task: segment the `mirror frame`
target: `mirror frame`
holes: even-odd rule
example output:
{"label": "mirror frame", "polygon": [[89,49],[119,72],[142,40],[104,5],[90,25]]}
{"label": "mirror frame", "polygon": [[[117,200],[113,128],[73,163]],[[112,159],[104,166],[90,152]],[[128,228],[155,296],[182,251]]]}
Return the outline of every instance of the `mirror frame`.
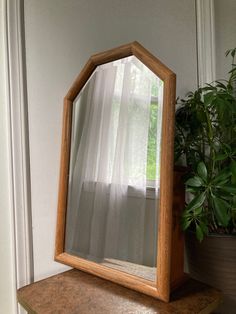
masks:
{"label": "mirror frame", "polygon": [[[167,67],[137,42],[129,44],[91,56],[86,64],[64,98],[63,125],[62,135],[61,158],[59,186],[58,207],[56,236],[55,255],[55,260],[57,261],[130,288],[162,300],[168,302],[173,279],[172,278],[172,269],[174,264],[171,260],[172,233],[173,233],[172,227],[173,181],[174,122],[175,108],[176,75]],[[109,268],[91,261],[69,254],[64,251],[64,246],[66,219],[70,149],[70,138],[72,123],[72,114],[73,102],[97,66],[106,63],[114,61],[131,55],[135,56],[153,72],[164,82],[164,88],[162,126],[160,181],[160,195],[158,217],[158,231],[157,240],[158,244],[157,257],[157,278],[155,283],[148,280],[117,270]]]}

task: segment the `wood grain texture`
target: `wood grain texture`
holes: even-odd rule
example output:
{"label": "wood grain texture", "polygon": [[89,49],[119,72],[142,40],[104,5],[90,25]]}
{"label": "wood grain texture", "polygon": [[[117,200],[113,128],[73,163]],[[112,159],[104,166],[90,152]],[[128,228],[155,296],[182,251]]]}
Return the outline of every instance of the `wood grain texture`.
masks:
{"label": "wood grain texture", "polygon": [[168,303],[170,291],[170,278],[171,256],[172,232],[172,215],[173,193],[173,166],[174,144],[174,126],[175,104],[176,79],[173,73],[164,80],[164,97],[162,123],[161,153],[160,182],[160,192],[158,234],[158,243],[157,266],[158,264],[157,273],[157,284],[159,289],[159,293],[162,299]]}
{"label": "wood grain texture", "polygon": [[113,49],[108,50],[104,52],[99,53],[92,56],[91,55],[91,59],[96,65],[96,66],[110,62],[124,58],[132,55],[132,47],[134,43],[130,43],[132,44],[126,44]]}
{"label": "wood grain texture", "polygon": [[160,298],[162,297],[158,295],[158,291],[156,287],[155,282],[150,281],[140,277],[134,276],[130,274],[117,270],[113,268],[109,268],[101,264],[96,263],[76,256],[73,256],[67,253],[63,253],[55,257],[57,262],[58,261],[71,266],[87,272],[89,273],[114,282],[143,293],[156,297]]}
{"label": "wood grain texture", "polygon": [[96,64],[90,58],[72,85],[65,97],[65,99],[67,99],[73,102],[91,75],[95,69],[96,68]]}
{"label": "wood grain texture", "polygon": [[[110,280],[121,284],[125,286],[158,298],[167,302],[169,301],[171,281],[176,282],[183,274],[183,269],[176,269],[181,265],[181,257],[183,252],[172,254],[171,248],[173,247],[172,227],[173,181],[173,160],[175,97],[176,81],[175,74],[155,57],[138,43],[133,41],[133,43],[94,55],[90,58],[66,95],[64,102],[64,110],[62,140],[59,190],[58,203],[58,211],[55,252],[55,260]],[[68,254],[64,253],[64,246],[66,215],[67,197],[69,168],[70,146],[71,118],[73,102],[97,66],[112,61],[129,56],[134,55],[141,61],[159,77],[164,81],[164,98],[162,118],[161,161],[160,181],[161,183],[160,190],[160,201],[158,206],[159,210],[158,226],[157,280],[155,284],[149,281],[123,273],[123,272],[99,265]],[[182,250],[181,237],[176,241]],[[171,255],[177,263],[171,264]]]}
{"label": "wood grain texture", "polygon": [[146,313],[150,314],[154,313],[159,314],[207,314],[216,309],[221,299],[221,293],[217,290],[193,280],[188,281],[181,289],[177,290],[172,294],[170,303],[165,303],[105,280],[74,269],[51,277],[27,286],[18,290],[17,295],[19,303],[31,314],[53,314],[57,313],[64,314],[97,314]]}
{"label": "wood grain texture", "polygon": [[70,143],[71,131],[72,109],[72,103],[69,99],[64,99],[63,118],[62,142],[61,145],[61,162],[59,183],[58,202],[57,218],[56,233],[55,252],[55,256],[61,254],[64,250],[65,227],[66,221],[67,192],[68,188],[69,158],[70,160]]}
{"label": "wood grain texture", "polygon": [[165,82],[165,80],[173,75],[174,76],[176,75],[165,65],[156,57],[150,53],[150,52],[137,42],[136,41],[131,44],[132,52],[132,54],[135,56],[143,63],[153,72],[162,80]]}

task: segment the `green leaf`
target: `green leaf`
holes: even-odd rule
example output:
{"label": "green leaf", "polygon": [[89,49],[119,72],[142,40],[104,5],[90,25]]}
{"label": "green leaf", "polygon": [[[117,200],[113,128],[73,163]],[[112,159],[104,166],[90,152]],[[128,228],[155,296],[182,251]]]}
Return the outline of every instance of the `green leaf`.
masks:
{"label": "green leaf", "polygon": [[192,221],[191,219],[182,219],[182,225],[181,223],[183,231],[187,230],[190,225]]}
{"label": "green leaf", "polygon": [[193,214],[185,210],[184,211],[182,214],[182,218],[184,219],[187,218],[185,219],[189,218],[192,218],[193,216]]}
{"label": "green leaf", "polygon": [[207,175],[208,175],[206,166],[204,162],[200,162],[197,167],[197,172],[201,179],[202,178],[205,182],[207,179]]}
{"label": "green leaf", "polygon": [[[222,186],[224,186],[224,185],[229,183],[229,179],[227,177],[226,179],[219,182],[214,186],[217,188],[218,188]],[[213,182],[214,184],[214,181]]]}
{"label": "green leaf", "polygon": [[230,206],[229,203],[220,198],[214,197],[212,198],[214,207],[215,213],[218,223],[224,227],[228,227],[227,226],[229,222],[230,218],[228,214],[228,210]]}
{"label": "green leaf", "polygon": [[230,165],[230,169],[234,178],[236,178],[236,161],[232,161]]}
{"label": "green leaf", "polygon": [[202,186],[203,182],[200,177],[196,176],[193,177],[187,180],[185,184],[189,186],[196,187],[198,187]]}
{"label": "green leaf", "polygon": [[215,161],[220,161],[224,160],[229,156],[225,154],[218,154],[217,156],[216,154]]}
{"label": "green leaf", "polygon": [[196,194],[197,190],[198,192],[198,187],[186,187],[185,191],[186,189],[186,192],[188,192],[192,194]]}
{"label": "green leaf", "polygon": [[200,222],[200,226],[204,234],[208,234],[208,229],[207,225],[203,222]]}
{"label": "green leaf", "polygon": [[225,89],[227,88],[226,85],[219,81],[214,81],[218,84],[215,85],[220,88]]}
{"label": "green leaf", "polygon": [[230,185],[224,186],[219,186],[220,189],[224,191],[232,194],[236,194],[236,184],[232,185],[234,184]]}
{"label": "green leaf", "polygon": [[204,192],[199,195],[193,198],[191,202],[187,205],[186,210],[187,211],[193,210],[192,211],[199,207],[201,207],[205,200],[206,196]]}
{"label": "green leaf", "polygon": [[212,181],[213,183],[217,184],[224,181],[230,177],[231,175],[231,171],[229,169],[225,169],[222,171],[217,175],[215,177]]}
{"label": "green leaf", "polygon": [[203,209],[202,205],[201,207],[196,208],[194,211],[194,215],[197,216],[201,214]]}
{"label": "green leaf", "polygon": [[215,96],[214,92],[209,92],[205,94],[204,97],[204,104],[207,105],[211,103],[215,97]]}
{"label": "green leaf", "polygon": [[196,235],[197,239],[201,242],[203,240],[204,236],[204,234],[201,228],[197,223],[196,226]]}
{"label": "green leaf", "polygon": [[230,49],[226,51],[225,54],[227,57],[231,51],[231,49]]}

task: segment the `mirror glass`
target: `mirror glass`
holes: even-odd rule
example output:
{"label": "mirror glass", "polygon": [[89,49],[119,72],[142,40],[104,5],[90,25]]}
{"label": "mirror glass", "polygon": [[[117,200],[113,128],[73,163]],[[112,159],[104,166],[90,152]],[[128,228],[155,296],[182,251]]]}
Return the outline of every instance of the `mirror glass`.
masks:
{"label": "mirror glass", "polygon": [[107,267],[122,271],[152,281],[156,281],[157,253],[157,232],[159,200],[160,174],[160,156],[162,121],[163,90],[164,84],[156,75],[134,56],[130,56],[125,58],[97,66],[87,82],[74,101],[73,105],[70,156],[65,241],[65,252],[98,263]]}

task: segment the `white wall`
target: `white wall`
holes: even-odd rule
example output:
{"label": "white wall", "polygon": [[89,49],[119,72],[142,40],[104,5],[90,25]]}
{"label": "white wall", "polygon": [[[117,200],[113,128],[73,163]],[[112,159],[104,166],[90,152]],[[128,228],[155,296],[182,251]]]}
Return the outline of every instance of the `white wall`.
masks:
{"label": "white wall", "polygon": [[228,78],[227,74],[231,67],[231,56],[225,58],[225,54],[226,50],[231,49],[236,47],[236,0],[215,0],[215,23],[216,45],[216,78],[219,79],[224,78]]}
{"label": "white wall", "polygon": [[12,211],[11,196],[10,167],[9,144],[8,115],[8,98],[7,93],[6,58],[7,58],[6,54],[5,19],[5,1],[0,0],[0,80],[0,313],[10,314],[15,313],[16,306],[15,283],[15,277],[14,246],[13,213]]}
{"label": "white wall", "polygon": [[183,95],[189,90],[197,86],[195,19],[195,11],[194,0],[183,0],[179,1],[165,0],[118,0],[114,1],[108,0],[25,0],[26,61],[27,65],[27,78],[29,113],[29,125],[31,174],[34,257],[35,279],[40,279],[65,268],[53,261],[59,169],[60,146],[62,122],[62,104],[63,98],[75,78],[90,55],[119,45],[137,40],[177,73],[177,94]]}

